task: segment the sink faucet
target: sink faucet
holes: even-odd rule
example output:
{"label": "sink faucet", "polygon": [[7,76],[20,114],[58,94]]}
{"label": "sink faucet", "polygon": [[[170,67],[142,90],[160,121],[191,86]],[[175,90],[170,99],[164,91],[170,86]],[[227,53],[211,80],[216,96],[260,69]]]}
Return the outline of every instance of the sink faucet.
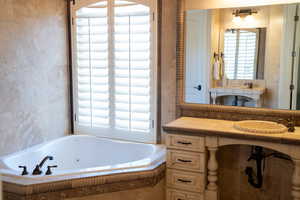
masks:
{"label": "sink faucet", "polygon": [[251,82],[247,82],[243,84],[245,85],[243,86],[245,86],[250,89],[254,88],[253,87],[253,83]]}
{"label": "sink faucet", "polygon": [[295,130],[295,122],[292,116],[291,118],[281,119],[278,120],[278,123],[282,124],[288,128],[288,132],[294,132]]}
{"label": "sink faucet", "polygon": [[34,169],[32,174],[34,175],[38,175],[42,174],[42,170],[41,169],[46,161],[49,160],[53,160],[53,157],[51,156],[47,156],[39,163],[41,164],[36,165],[35,169]]}

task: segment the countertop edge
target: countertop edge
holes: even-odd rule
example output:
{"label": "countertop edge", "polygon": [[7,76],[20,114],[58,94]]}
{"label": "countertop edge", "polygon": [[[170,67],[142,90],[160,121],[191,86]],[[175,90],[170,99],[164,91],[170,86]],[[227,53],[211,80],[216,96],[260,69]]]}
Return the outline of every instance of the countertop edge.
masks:
{"label": "countertop edge", "polygon": [[[263,135],[251,135],[251,133],[247,134],[237,134],[232,132],[205,130],[198,128],[200,129],[187,128],[172,126],[165,125],[162,127],[165,132],[171,134],[189,135],[196,136],[220,136],[229,138],[240,139],[248,139],[252,140],[270,142],[282,144],[296,145],[300,145],[300,140],[295,140],[290,138],[276,137],[271,137]],[[181,133],[179,132],[177,131],[181,131]]]}

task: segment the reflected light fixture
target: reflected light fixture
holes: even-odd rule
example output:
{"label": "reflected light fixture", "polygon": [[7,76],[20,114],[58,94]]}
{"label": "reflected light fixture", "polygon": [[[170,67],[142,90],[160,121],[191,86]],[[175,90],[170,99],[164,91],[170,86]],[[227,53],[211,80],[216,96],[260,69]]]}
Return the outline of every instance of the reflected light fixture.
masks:
{"label": "reflected light fixture", "polygon": [[234,17],[233,18],[233,22],[236,24],[240,23],[242,20],[240,16],[236,16]]}
{"label": "reflected light fixture", "polygon": [[233,21],[235,23],[240,23],[244,18],[247,21],[253,21],[253,14],[257,14],[257,11],[250,9],[237,9],[233,11],[232,15],[234,16]]}

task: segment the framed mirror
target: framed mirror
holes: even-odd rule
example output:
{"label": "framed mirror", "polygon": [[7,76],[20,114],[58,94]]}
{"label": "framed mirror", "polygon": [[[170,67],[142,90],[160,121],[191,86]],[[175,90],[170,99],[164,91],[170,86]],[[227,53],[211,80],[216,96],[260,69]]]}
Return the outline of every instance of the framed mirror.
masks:
{"label": "framed mirror", "polygon": [[182,35],[184,50],[183,61],[184,65],[183,84],[183,102],[186,103],[265,108],[280,109],[291,109],[296,110],[300,109],[300,23],[297,19],[300,12],[299,4],[287,4],[285,5],[274,5],[254,7],[231,8],[202,10],[187,10],[184,14],[183,23],[184,30]]}

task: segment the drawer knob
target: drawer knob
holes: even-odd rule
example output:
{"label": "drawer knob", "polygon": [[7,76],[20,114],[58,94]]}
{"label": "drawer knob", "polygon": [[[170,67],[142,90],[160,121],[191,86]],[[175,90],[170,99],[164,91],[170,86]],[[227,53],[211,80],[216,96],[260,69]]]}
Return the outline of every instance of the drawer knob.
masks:
{"label": "drawer knob", "polygon": [[193,181],[189,180],[181,179],[177,179],[177,181],[184,183],[191,183]]}
{"label": "drawer knob", "polygon": [[191,163],[192,161],[191,160],[177,159],[179,162],[187,163]]}
{"label": "drawer knob", "polygon": [[193,143],[189,142],[178,141],[177,143],[179,144],[186,145],[191,145]]}

